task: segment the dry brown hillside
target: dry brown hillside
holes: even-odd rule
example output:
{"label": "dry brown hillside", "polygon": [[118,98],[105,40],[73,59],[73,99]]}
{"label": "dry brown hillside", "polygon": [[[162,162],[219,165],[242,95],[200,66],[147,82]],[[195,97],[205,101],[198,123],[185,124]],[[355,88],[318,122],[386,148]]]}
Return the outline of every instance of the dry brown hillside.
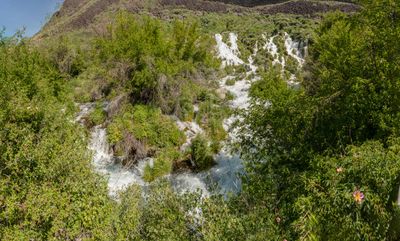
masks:
{"label": "dry brown hillside", "polygon": [[293,1],[271,0],[170,0],[72,0],[65,0],[60,10],[56,12],[42,30],[35,38],[40,38],[58,33],[87,27],[97,19],[102,14],[109,12],[114,12],[122,9],[131,12],[136,12],[147,11],[157,16],[163,9],[173,9],[180,8],[202,12],[217,12],[222,13],[233,12],[237,13],[252,12],[257,12],[261,14],[274,14],[281,13],[314,16],[315,14],[330,11],[338,10],[346,12],[355,12],[359,7],[354,4],[335,1],[307,1],[303,0]]}

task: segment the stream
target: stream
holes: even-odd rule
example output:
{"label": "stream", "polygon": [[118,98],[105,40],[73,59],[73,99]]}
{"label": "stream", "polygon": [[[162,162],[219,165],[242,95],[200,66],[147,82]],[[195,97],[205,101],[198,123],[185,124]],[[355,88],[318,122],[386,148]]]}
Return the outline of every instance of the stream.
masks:
{"label": "stream", "polygon": [[[244,163],[239,154],[231,152],[228,144],[224,143],[222,150],[215,157],[216,165],[209,170],[198,173],[189,172],[172,174],[167,176],[174,190],[179,193],[192,192],[200,191],[204,198],[213,194],[221,194],[226,196],[230,193],[234,194],[240,192],[241,188],[241,175],[245,174]],[[123,190],[131,184],[136,184],[144,187],[149,184],[143,180],[144,168],[148,165],[153,166],[153,159],[147,158],[140,161],[133,168],[126,168],[117,162],[108,143],[106,129],[101,126],[95,126],[91,131],[90,142],[88,148],[93,154],[93,168],[97,172],[108,177],[109,196],[117,197],[119,191]],[[229,33],[228,43],[223,42],[223,38],[221,34],[216,34],[215,37],[218,56],[222,61],[222,67],[229,65],[246,65],[249,70],[243,79],[236,81],[234,85],[227,85],[226,82],[231,79],[235,78],[235,76],[227,76],[220,80],[220,89],[233,94],[234,98],[230,103],[231,108],[236,109],[247,110],[250,105],[249,89],[252,83],[260,78],[257,74],[257,66],[254,65],[254,59],[258,52],[258,46],[256,45],[251,56],[245,61],[240,58],[240,53],[237,43],[238,36],[233,33]],[[177,125],[186,135],[187,141],[181,148],[182,151],[189,146],[193,138],[198,134],[204,132],[196,122],[184,122],[176,120]],[[286,52],[298,62],[300,68],[304,62],[304,58],[299,48],[306,48],[297,42],[293,41],[286,32],[284,35]],[[274,42],[275,36],[268,38],[264,36],[265,44],[263,48],[274,58],[273,65],[278,64],[284,69],[285,65],[285,60],[284,56],[279,54],[277,46]],[[237,140],[237,130],[231,128],[232,124],[240,119],[233,115],[224,121],[224,129],[229,133],[227,142]],[[78,113],[75,121],[83,125],[84,117],[88,116],[95,107],[95,103],[86,103],[80,105],[80,112]],[[291,78],[287,83],[294,82],[295,84],[295,79]],[[251,79],[247,78],[253,76]]]}

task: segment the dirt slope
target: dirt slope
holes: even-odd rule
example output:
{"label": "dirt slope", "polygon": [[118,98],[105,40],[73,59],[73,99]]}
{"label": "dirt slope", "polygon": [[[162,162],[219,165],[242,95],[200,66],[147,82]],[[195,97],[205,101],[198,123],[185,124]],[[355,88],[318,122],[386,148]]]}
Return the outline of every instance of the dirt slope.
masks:
{"label": "dirt slope", "polygon": [[128,11],[137,13],[145,10],[156,15],[164,9],[172,9],[181,8],[194,11],[223,13],[232,12],[240,13],[249,12],[257,12],[261,14],[274,14],[281,13],[314,16],[319,13],[337,10],[348,12],[355,12],[359,7],[355,4],[332,1],[307,1],[303,0],[295,1],[269,0],[174,0],[75,0],[65,0],[60,10],[56,12],[50,20],[44,27],[35,37],[37,39],[62,32],[85,28],[95,21],[102,13],[109,12],[114,12],[122,9]]}

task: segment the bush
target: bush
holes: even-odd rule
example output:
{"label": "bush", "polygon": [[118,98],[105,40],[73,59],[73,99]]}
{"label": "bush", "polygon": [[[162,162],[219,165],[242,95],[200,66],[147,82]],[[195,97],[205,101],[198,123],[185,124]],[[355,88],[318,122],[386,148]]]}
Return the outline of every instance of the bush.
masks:
{"label": "bush", "polygon": [[106,119],[106,112],[105,112],[102,104],[98,103],[97,103],[95,108],[89,115],[88,120],[91,126],[96,126],[104,123]]}
{"label": "bush", "polygon": [[185,141],[185,136],[178,128],[173,120],[169,117],[162,114],[160,109],[143,105],[126,105],[114,118],[108,126],[107,129],[109,142],[113,147],[116,154],[125,158],[123,164],[129,166],[134,162],[147,156],[155,156],[154,168],[146,167],[145,180],[153,180],[158,177],[166,174],[171,171],[173,162],[179,157],[174,154]]}
{"label": "bush", "polygon": [[[393,212],[397,209],[398,177],[400,170],[399,158],[400,154],[400,143],[398,139],[392,139],[387,149],[378,141],[365,142],[361,147],[349,146],[346,155],[339,158],[325,157],[318,157],[313,160],[313,170],[302,177],[306,184],[307,196],[300,197],[295,205],[300,213],[299,218],[295,222],[301,233],[311,235],[313,233],[319,237],[328,237],[332,239],[345,239],[349,237],[353,239],[362,240],[366,239],[377,240],[390,236],[389,229],[397,212]],[[359,199],[355,196],[357,192],[361,195]],[[307,216],[313,216],[310,220]]]}
{"label": "bush", "polygon": [[129,188],[120,194],[120,203],[117,207],[115,227],[114,235],[113,240],[140,240],[140,227],[142,214],[141,210],[142,196],[142,191],[140,187],[132,184]]}
{"label": "bush", "polygon": [[221,103],[214,95],[210,94],[205,101],[199,104],[199,111],[196,117],[196,122],[200,123],[200,124],[206,131],[207,136],[211,139],[212,142],[219,142],[224,140],[226,136],[226,132],[223,127],[223,120],[228,116],[229,112],[228,108]]}
{"label": "bush", "polygon": [[73,120],[74,104],[65,91],[69,89],[58,70],[39,52],[33,47],[28,45],[22,38],[12,43],[0,44],[0,191],[0,240],[41,240],[58,239],[63,240],[92,239],[107,240],[111,239],[112,228],[111,223],[113,207],[111,201],[108,197],[106,181],[91,170],[90,157],[87,152],[83,129],[67,120]]}
{"label": "bush", "polygon": [[212,156],[212,153],[205,137],[201,135],[197,135],[192,141],[190,148],[191,160],[194,164],[196,169],[200,171],[201,170],[205,170],[209,168],[214,164],[214,160]]}
{"label": "bush", "polygon": [[47,40],[46,42],[42,44],[41,48],[48,53],[48,57],[51,61],[58,69],[61,73],[69,75],[71,77],[75,77],[82,73],[85,69],[87,67],[82,51],[79,47],[75,46],[71,39],[65,36],[61,36],[51,41]]}
{"label": "bush", "polygon": [[149,164],[145,167],[143,179],[148,182],[154,181],[156,179],[171,173],[173,168],[173,163],[180,158],[180,152],[176,150],[172,149],[163,149],[157,156],[154,161],[153,167],[152,168]]}
{"label": "bush", "polygon": [[114,83],[108,78],[106,69],[101,67],[95,66],[90,66],[78,76],[71,81],[74,89],[74,97],[76,101],[81,103],[98,101],[106,96],[110,88]]}
{"label": "bush", "polygon": [[215,62],[211,54],[211,45],[208,38],[200,34],[196,22],[186,23],[176,20],[173,24],[163,22],[150,17],[138,17],[125,13],[119,13],[115,24],[110,26],[110,31],[107,37],[97,39],[96,44],[99,60],[108,64],[111,70],[122,63],[125,65],[122,79],[126,79],[126,86],[130,91],[134,100],[139,103],[152,104],[161,108],[164,113],[173,113],[178,105],[183,104],[180,109],[186,111],[186,100],[181,101],[180,97],[186,85],[190,86],[194,78],[201,75],[197,74],[199,70],[216,67]]}
{"label": "bush", "polygon": [[339,239],[352,240],[397,240],[396,234],[398,206],[395,202],[398,195],[399,175],[399,153],[398,127],[400,112],[399,97],[400,89],[398,84],[400,51],[396,42],[399,37],[399,19],[387,17],[400,12],[399,4],[392,1],[368,1],[360,13],[349,15],[335,13],[328,15],[318,31],[315,41],[310,47],[311,64],[307,67],[308,75],[298,90],[293,90],[281,79],[280,74],[272,71],[251,87],[253,103],[248,113],[244,114],[241,126],[241,155],[249,161],[243,191],[249,204],[262,205],[275,211],[279,221],[276,227],[282,238],[297,240],[335,240]]}
{"label": "bush", "polygon": [[[154,185],[150,186],[149,191],[150,195],[146,199],[146,204],[141,210],[141,240],[191,240],[191,238],[188,226],[188,220],[187,213],[190,207],[188,201],[183,197],[176,194],[166,181],[162,180]],[[195,203],[191,202],[189,203],[192,205]]]}
{"label": "bush", "polygon": [[228,79],[225,84],[229,86],[231,86],[235,85],[236,81],[237,81],[236,78],[231,78],[233,79]]}
{"label": "bush", "polygon": [[178,147],[183,144],[185,138],[183,133],[178,128],[172,120],[172,119],[162,114],[160,109],[143,105],[138,105],[132,106],[128,105],[120,114],[115,117],[108,127],[108,132],[110,135],[109,140],[111,144],[115,144],[122,139],[124,130],[131,133],[136,139],[156,148]]}

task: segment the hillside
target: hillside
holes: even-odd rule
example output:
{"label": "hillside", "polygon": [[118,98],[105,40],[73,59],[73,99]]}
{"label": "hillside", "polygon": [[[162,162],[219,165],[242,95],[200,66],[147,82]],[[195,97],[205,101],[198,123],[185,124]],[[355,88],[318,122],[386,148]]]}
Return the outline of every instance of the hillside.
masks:
{"label": "hillside", "polygon": [[363,1],[362,5],[332,1],[141,0],[66,0],[60,9],[36,36],[30,39],[17,35],[10,38],[0,37],[0,240],[169,240],[173,241],[266,240],[400,240],[400,44],[400,4],[393,0]]}
{"label": "hillside", "polygon": [[253,13],[265,15],[277,14],[281,13],[286,14],[292,14],[310,16],[316,16],[321,13],[338,10],[345,12],[355,12],[360,8],[354,4],[332,1],[242,1],[230,1],[232,0],[220,1],[190,0],[160,0],[146,1],[130,0],[126,1],[116,0],[86,0],[82,1],[76,0],[66,0],[63,4],[60,10],[56,12],[40,33],[35,37],[38,38],[50,34],[60,33],[61,30],[65,31],[69,31],[88,27],[96,22],[104,23],[105,13],[110,12],[115,12],[121,10],[125,10],[132,13],[148,12],[156,16],[162,16],[166,9],[186,9],[197,12],[206,12],[227,13],[231,12],[244,14],[249,13]]}

